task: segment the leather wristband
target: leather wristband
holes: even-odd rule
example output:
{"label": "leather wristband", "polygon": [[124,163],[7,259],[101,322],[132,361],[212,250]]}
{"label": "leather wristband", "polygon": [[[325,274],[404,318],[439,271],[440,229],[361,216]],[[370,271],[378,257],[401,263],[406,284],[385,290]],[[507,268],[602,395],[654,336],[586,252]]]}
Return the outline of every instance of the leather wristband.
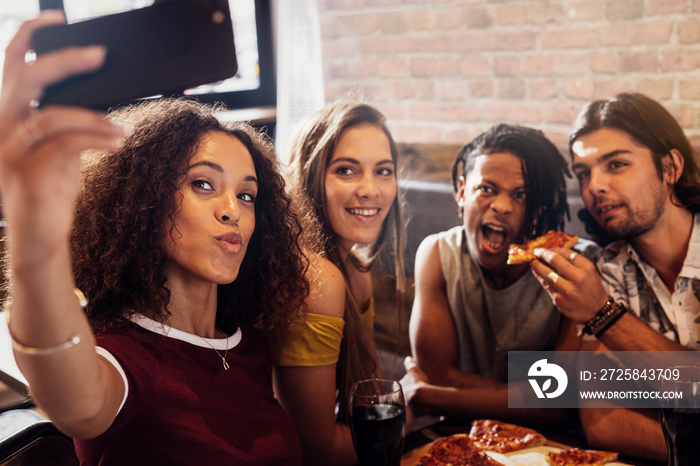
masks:
{"label": "leather wristband", "polygon": [[595,337],[599,338],[611,327],[627,312],[627,308],[623,305],[619,303],[615,303],[613,308],[617,311],[603,324],[602,328],[595,330]]}
{"label": "leather wristband", "polygon": [[[602,333],[601,329],[605,328],[607,331],[607,325],[615,322],[618,319],[617,314],[626,312],[626,308],[621,304],[615,302],[613,298],[609,296],[607,301],[604,305],[583,327],[583,333],[590,335],[597,335]],[[612,323],[610,319],[615,319]]]}

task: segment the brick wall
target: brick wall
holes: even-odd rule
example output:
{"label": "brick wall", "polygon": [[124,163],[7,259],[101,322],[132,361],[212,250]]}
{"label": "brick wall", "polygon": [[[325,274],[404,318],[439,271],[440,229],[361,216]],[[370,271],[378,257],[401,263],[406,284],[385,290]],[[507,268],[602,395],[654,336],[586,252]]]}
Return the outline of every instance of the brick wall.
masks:
{"label": "brick wall", "polygon": [[367,98],[386,114],[396,139],[401,142],[434,142],[463,143],[497,122],[518,123],[542,129],[560,148],[565,149],[567,131],[583,104],[590,99],[608,97],[623,91],[643,92],[662,102],[673,113],[697,147],[700,143],[700,0],[317,0],[320,17],[326,99],[350,95]]}

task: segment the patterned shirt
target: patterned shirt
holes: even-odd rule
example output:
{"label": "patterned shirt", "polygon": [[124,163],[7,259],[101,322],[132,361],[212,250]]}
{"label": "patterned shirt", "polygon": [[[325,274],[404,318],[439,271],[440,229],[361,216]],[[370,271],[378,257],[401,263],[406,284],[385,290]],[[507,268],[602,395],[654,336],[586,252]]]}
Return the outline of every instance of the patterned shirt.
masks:
{"label": "patterned shirt", "polygon": [[675,281],[673,294],[670,292],[654,268],[643,260],[629,243],[622,240],[614,242],[607,246],[597,258],[597,266],[607,291],[615,300],[623,303],[638,317],[667,338],[691,349],[700,350],[700,215],[695,215],[687,254],[681,272]]}

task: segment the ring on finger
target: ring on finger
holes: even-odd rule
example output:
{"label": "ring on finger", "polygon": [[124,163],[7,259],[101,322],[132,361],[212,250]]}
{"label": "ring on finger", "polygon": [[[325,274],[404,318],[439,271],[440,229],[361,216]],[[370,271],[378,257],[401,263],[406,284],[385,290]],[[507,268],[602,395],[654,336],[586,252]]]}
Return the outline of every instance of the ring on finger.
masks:
{"label": "ring on finger", "polygon": [[17,130],[19,136],[27,147],[30,148],[36,144],[44,138],[45,134],[39,125],[35,115],[23,121],[19,126]]}
{"label": "ring on finger", "polygon": [[578,255],[578,253],[574,251],[569,255],[568,261],[573,264],[575,260]]}
{"label": "ring on finger", "polygon": [[557,273],[552,271],[547,276],[548,279],[554,284],[556,284],[558,281],[560,277],[559,276]]}

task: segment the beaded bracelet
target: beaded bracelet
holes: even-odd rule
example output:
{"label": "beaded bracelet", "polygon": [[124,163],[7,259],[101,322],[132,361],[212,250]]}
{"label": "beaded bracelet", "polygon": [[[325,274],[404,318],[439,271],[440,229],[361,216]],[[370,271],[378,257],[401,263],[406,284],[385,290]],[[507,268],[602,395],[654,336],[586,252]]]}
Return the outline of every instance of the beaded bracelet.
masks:
{"label": "beaded bracelet", "polygon": [[[72,337],[67,341],[53,346],[41,348],[26,346],[17,342],[12,334],[9,327],[10,321],[11,303],[5,310],[6,319],[8,332],[14,349],[19,352],[32,355],[48,355],[68,349],[79,344],[81,340],[80,336],[76,335]],[[77,297],[82,308],[86,307],[88,301],[84,294],[77,287],[73,291]]]}
{"label": "beaded bracelet", "polygon": [[614,324],[627,312],[627,308],[623,305],[619,303],[615,303],[614,308],[616,311],[609,320],[605,323],[601,329],[596,330],[595,337],[599,338]]}
{"label": "beaded bracelet", "polygon": [[598,312],[598,313],[585,324],[583,328],[583,333],[596,336],[601,335],[605,331],[616,321],[620,318],[622,313],[626,312],[626,308],[621,304],[615,302],[611,296],[605,304]]}

